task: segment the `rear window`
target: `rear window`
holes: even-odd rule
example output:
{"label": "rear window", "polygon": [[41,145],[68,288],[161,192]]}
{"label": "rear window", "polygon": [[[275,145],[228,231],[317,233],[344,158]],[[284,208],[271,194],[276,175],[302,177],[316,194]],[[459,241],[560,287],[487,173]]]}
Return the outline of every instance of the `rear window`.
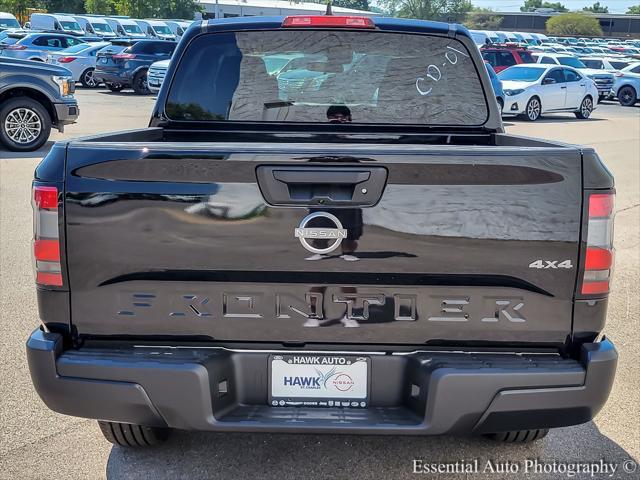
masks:
{"label": "rear window", "polygon": [[530,52],[526,51],[521,51],[520,50],[519,55],[523,63],[536,63],[535,60]]}
{"label": "rear window", "polygon": [[191,42],[176,71],[165,106],[167,116],[173,120],[195,121],[283,122],[445,125],[479,125],[484,123],[488,114],[484,93],[470,54],[459,41],[451,38],[377,32],[279,30],[275,31],[224,33],[202,35]]}
{"label": "rear window", "polygon": [[546,68],[530,67],[518,67],[504,70],[498,74],[498,78],[503,81],[507,81],[512,80],[516,81],[533,82],[537,81],[542,75],[546,70]]}
{"label": "rear window", "polygon": [[65,49],[64,52],[67,53],[78,53],[89,48],[91,48],[91,45],[87,43],[79,43],[81,44],[74,45]]}
{"label": "rear window", "polygon": [[176,47],[176,43],[168,41],[159,41],[155,42],[151,41],[143,41],[135,44],[127,49],[127,53],[134,53],[154,55],[156,54],[171,55]]}
{"label": "rear window", "polygon": [[559,57],[558,60],[561,65],[570,66],[576,68],[586,68],[584,64],[581,61],[574,57]]}
{"label": "rear window", "polygon": [[585,60],[581,61],[589,68],[594,69],[602,69],[603,67],[603,62],[600,60],[594,60],[589,59]]}
{"label": "rear window", "polygon": [[624,68],[629,65],[627,62],[617,61],[610,61],[612,67],[618,70],[620,70]]}

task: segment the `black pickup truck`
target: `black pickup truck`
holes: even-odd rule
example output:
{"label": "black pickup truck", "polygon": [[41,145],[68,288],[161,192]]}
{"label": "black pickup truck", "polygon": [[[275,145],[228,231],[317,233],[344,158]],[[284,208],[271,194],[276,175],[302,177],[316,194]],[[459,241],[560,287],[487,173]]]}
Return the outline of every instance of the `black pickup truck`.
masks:
{"label": "black pickup truck", "polygon": [[605,403],[613,382],[617,359],[615,347],[603,336],[612,267],[613,178],[592,149],[505,134],[487,72],[467,30],[457,25],[396,19],[330,16],[296,16],[203,21],[191,27],[177,48],[148,128],[57,143],[37,168],[32,190],[35,219],[34,253],[41,325],[27,341],[28,360],[34,387],[48,407],[64,414],[97,419],[108,441],[125,446],[153,445],[165,439],[170,429],[269,432],[309,432],[416,435],[467,432],[520,443],[543,437],[548,429],[590,421]]}

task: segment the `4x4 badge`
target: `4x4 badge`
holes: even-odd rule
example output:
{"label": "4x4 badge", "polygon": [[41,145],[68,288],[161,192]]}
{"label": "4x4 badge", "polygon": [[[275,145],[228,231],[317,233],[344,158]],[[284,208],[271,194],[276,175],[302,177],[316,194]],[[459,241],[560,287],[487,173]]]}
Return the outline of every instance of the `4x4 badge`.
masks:
{"label": "4x4 badge", "polygon": [[[294,232],[295,237],[299,239],[304,248],[314,253],[325,254],[335,250],[341,243],[343,239],[347,238],[347,230],[343,228],[342,224],[336,216],[326,212],[314,212],[303,218],[299,226]],[[335,224],[336,228],[306,228],[310,221],[319,218],[323,218],[328,220]],[[329,245],[325,248],[317,248],[312,246],[306,239],[316,239],[329,240]]]}

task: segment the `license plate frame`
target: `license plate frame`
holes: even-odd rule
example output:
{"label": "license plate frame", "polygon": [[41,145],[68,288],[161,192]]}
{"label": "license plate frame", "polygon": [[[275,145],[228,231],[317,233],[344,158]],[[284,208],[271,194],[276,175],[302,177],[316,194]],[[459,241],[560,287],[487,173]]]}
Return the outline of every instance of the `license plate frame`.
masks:
{"label": "license plate frame", "polygon": [[269,383],[269,404],[274,407],[309,407],[326,408],[345,407],[362,409],[369,406],[371,367],[371,358],[363,355],[311,354],[273,354],[268,357]]}

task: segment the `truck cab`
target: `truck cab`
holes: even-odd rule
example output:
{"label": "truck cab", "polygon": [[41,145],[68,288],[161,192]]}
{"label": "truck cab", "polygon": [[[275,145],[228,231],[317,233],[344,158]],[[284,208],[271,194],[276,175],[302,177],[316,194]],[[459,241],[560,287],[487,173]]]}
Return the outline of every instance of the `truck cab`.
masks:
{"label": "truck cab", "polygon": [[0,12],[0,32],[6,30],[20,29],[21,27],[18,21],[15,16],[9,13],[5,12]]}
{"label": "truck cab", "polygon": [[47,32],[52,32],[63,33],[78,36],[84,36],[85,32],[74,17],[69,15],[50,14],[40,13],[33,13],[30,18],[30,29],[35,30],[39,30]]}
{"label": "truck cab", "polygon": [[109,24],[104,18],[88,16],[73,16],[87,35],[91,35],[106,39],[114,38],[117,36]]}
{"label": "truck cab", "polygon": [[135,20],[136,22],[147,36],[161,40],[167,40],[174,41],[176,40],[176,36],[165,22],[157,20]]}
{"label": "truck cab", "polygon": [[129,18],[115,17],[107,17],[105,19],[117,36],[128,38],[137,39],[143,39],[147,37],[138,24],[133,20]]}

